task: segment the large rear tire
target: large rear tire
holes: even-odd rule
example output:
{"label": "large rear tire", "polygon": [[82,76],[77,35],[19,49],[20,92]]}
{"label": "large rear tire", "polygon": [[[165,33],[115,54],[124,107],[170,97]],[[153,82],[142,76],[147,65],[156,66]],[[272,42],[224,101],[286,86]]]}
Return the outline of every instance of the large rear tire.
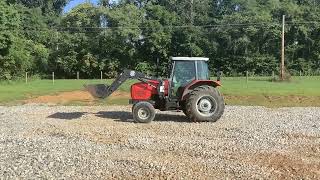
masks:
{"label": "large rear tire", "polygon": [[154,120],[155,116],[155,109],[151,103],[147,102],[138,102],[133,106],[132,111],[134,121],[140,123],[149,123]]}
{"label": "large rear tire", "polygon": [[182,109],[183,113],[188,117],[189,117],[188,113],[186,109]]}
{"label": "large rear tire", "polygon": [[181,103],[181,109],[186,116],[189,117],[189,115],[187,113],[186,106],[186,102],[184,101],[179,103]]}
{"label": "large rear tire", "polygon": [[215,122],[220,119],[224,112],[225,106],[223,97],[222,97],[217,89],[213,87],[205,85],[206,86],[200,86],[196,88],[191,92],[186,101],[186,113],[190,119],[191,120],[195,122]]}

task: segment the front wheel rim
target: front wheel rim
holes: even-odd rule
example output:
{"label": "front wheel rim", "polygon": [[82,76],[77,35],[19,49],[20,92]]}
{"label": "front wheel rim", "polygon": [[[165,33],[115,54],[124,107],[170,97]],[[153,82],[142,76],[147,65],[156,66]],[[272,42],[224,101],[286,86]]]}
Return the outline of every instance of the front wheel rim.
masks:
{"label": "front wheel rim", "polygon": [[197,101],[196,106],[197,112],[203,116],[208,117],[214,115],[217,109],[217,103],[215,99],[211,96],[201,96]]}
{"label": "front wheel rim", "polygon": [[140,108],[138,111],[138,117],[143,120],[145,120],[149,118],[150,114],[148,110],[144,108]]}

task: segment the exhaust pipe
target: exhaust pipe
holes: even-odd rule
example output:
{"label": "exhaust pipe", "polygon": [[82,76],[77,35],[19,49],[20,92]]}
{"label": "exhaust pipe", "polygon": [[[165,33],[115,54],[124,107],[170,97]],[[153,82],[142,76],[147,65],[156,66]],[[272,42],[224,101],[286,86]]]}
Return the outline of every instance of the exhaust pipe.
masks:
{"label": "exhaust pipe", "polygon": [[217,73],[217,81],[221,82],[219,81],[221,81],[221,77],[222,73],[223,72],[219,71]]}

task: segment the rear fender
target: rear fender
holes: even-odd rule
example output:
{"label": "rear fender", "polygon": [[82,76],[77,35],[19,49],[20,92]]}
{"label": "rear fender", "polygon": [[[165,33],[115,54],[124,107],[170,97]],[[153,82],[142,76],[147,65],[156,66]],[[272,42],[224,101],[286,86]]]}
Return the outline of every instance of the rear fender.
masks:
{"label": "rear fender", "polygon": [[185,100],[187,95],[188,94],[192,91],[197,87],[205,85],[211,86],[215,88],[221,86],[222,86],[220,82],[220,81],[204,80],[196,80],[192,81],[188,86],[186,86],[182,95],[182,100]]}

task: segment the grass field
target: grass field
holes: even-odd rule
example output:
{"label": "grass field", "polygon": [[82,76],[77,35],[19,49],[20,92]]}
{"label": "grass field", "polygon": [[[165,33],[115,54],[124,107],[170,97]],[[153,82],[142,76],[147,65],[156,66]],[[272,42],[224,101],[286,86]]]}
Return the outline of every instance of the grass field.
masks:
{"label": "grass field", "polygon": [[290,82],[274,82],[270,81],[268,77],[254,78],[249,78],[248,84],[245,78],[225,78],[222,82],[223,86],[221,89],[223,93],[230,95],[272,95],[287,96],[291,95],[306,96],[320,96],[320,76],[316,76],[312,77],[293,77]]}
{"label": "grass field", "polygon": [[[222,79],[222,86],[219,90],[224,94],[227,104],[252,105],[279,106],[320,106],[320,77],[293,77],[290,82],[271,82],[268,77],[252,78],[251,77],[247,83],[246,78],[237,77],[239,78],[228,78],[226,77]],[[0,82],[0,104],[14,104],[20,100],[26,99],[43,95],[54,94],[61,92],[79,90],[83,89],[83,84],[98,83],[102,82],[99,80],[56,80],[54,85],[51,80],[34,80],[26,84],[23,82]],[[119,90],[123,92],[129,92],[131,84],[136,81],[131,80],[124,83]],[[113,100],[111,103],[122,104],[128,101],[120,100]],[[109,84],[113,81],[112,80],[105,81]]]}
{"label": "grass field", "polygon": [[313,77],[292,77],[291,82],[274,82],[270,81],[268,77],[262,78],[249,78],[249,81],[247,83],[246,78],[225,78],[223,81],[223,87],[221,87],[221,92],[224,94],[227,104],[240,105],[258,105],[270,107],[277,107],[308,106],[320,106],[320,76],[315,76]]}

